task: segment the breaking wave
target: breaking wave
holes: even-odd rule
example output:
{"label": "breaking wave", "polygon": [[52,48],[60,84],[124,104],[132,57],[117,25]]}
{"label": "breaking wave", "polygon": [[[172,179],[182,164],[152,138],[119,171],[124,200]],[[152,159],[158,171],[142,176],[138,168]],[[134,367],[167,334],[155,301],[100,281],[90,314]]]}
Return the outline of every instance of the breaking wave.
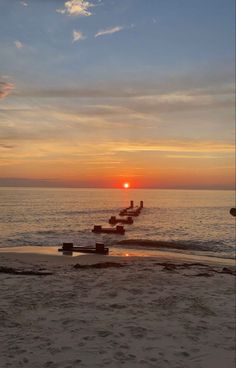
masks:
{"label": "breaking wave", "polygon": [[220,242],[214,241],[201,242],[199,241],[165,241],[159,240],[137,239],[128,239],[117,242],[117,246],[128,246],[134,248],[138,247],[142,247],[146,249],[165,249],[171,250],[171,249],[186,251],[211,252],[215,252],[220,253],[227,251],[232,251],[232,247],[229,246]]}

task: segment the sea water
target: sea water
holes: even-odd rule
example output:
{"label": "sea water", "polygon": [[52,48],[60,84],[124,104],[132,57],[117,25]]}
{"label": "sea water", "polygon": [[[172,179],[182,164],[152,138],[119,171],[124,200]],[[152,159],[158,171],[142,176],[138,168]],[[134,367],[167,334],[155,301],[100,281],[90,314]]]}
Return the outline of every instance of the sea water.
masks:
{"label": "sea water", "polygon": [[[44,246],[53,245],[58,246],[65,242],[72,242],[76,245],[89,246],[94,245],[96,241],[103,242],[114,249],[119,249],[124,247],[118,244],[120,240],[129,239],[142,239],[163,242],[167,241],[173,243],[173,247],[168,247],[168,251],[190,253],[227,258],[235,258],[235,219],[229,213],[230,208],[235,206],[235,196],[233,191],[199,190],[184,190],[130,189],[126,190],[110,189],[83,189],[49,188],[0,188],[0,201],[1,205],[0,218],[0,247],[4,247],[32,245]],[[91,232],[94,225],[100,225],[109,227],[108,220],[111,216],[118,216],[120,209],[124,208],[129,206],[130,200],[134,201],[135,205],[139,205],[140,201],[144,200],[144,208],[139,217],[134,218],[134,225],[125,225],[126,231],[125,235],[95,234]],[[164,244],[145,244],[145,249],[155,255],[156,250],[165,250]],[[144,249],[137,242],[127,247],[141,253]]]}

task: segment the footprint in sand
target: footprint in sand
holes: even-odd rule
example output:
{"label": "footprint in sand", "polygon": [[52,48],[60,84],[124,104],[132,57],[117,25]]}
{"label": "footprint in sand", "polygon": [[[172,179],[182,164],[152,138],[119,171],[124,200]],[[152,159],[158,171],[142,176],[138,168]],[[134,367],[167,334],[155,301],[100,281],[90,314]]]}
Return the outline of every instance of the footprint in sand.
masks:
{"label": "footprint in sand", "polygon": [[157,360],[158,359],[153,357],[149,359],[151,362],[156,362]]}
{"label": "footprint in sand", "polygon": [[44,365],[45,368],[56,368],[57,366],[57,364],[52,361],[47,361]]}
{"label": "footprint in sand", "polygon": [[106,337],[112,335],[112,332],[108,331],[97,331],[97,334],[101,337]]}
{"label": "footprint in sand", "polygon": [[188,352],[184,351],[180,351],[174,354],[177,356],[186,357],[187,357],[191,356],[190,355]]}
{"label": "footprint in sand", "polygon": [[110,307],[113,309],[123,309],[127,307],[127,306],[123,304],[113,303],[115,304],[111,304]]}
{"label": "footprint in sand", "polygon": [[84,339],[82,340],[91,341],[92,341],[96,338],[93,336],[86,336],[82,338]]}
{"label": "footprint in sand", "polygon": [[106,295],[108,295],[108,297],[113,298],[117,297],[118,293],[116,292],[110,292]]}
{"label": "footprint in sand", "polygon": [[129,345],[123,344],[119,346],[120,349],[124,349],[127,350],[131,347],[127,346]]}
{"label": "footprint in sand", "polygon": [[127,290],[133,295],[139,295],[143,293],[142,289],[135,288]]}
{"label": "footprint in sand", "polygon": [[114,355],[114,359],[115,359],[121,362],[127,361],[127,355],[121,351],[117,351]]}
{"label": "footprint in sand", "polygon": [[129,329],[129,330],[132,336],[132,337],[140,339],[138,338],[144,338],[147,334],[147,330],[144,328],[142,327],[132,326],[127,328]]}

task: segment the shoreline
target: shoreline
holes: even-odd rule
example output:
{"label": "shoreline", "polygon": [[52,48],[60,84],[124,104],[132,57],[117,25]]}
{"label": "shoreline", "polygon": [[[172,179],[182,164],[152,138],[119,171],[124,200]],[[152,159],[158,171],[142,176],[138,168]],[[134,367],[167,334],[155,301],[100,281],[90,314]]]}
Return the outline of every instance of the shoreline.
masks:
{"label": "shoreline", "polygon": [[155,250],[155,255],[152,255],[151,252],[144,249],[136,250],[138,249],[120,248],[110,248],[110,254],[105,256],[97,254],[74,253],[73,256],[68,255],[64,255],[58,251],[58,246],[17,246],[15,247],[4,247],[0,248],[0,262],[4,256],[5,261],[9,260],[9,262],[14,261],[24,261],[28,263],[33,262],[44,262],[56,264],[74,264],[79,262],[86,263],[106,262],[111,260],[117,262],[123,260],[123,261],[134,260],[141,260],[143,259],[157,261],[155,260],[169,261],[178,263],[183,262],[194,262],[205,263],[210,265],[229,266],[236,266],[235,259],[222,258],[218,257],[183,253],[166,251]]}

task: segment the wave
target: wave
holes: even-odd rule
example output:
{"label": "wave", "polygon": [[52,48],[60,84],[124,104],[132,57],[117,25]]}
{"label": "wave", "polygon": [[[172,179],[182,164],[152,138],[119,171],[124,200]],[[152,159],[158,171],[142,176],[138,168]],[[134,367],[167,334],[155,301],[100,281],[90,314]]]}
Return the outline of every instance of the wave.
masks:
{"label": "wave", "polygon": [[224,244],[220,243],[216,241],[207,242],[191,241],[167,241],[159,240],[137,239],[125,239],[127,240],[122,240],[117,243],[118,246],[122,245],[126,246],[139,247],[149,248],[162,249],[162,248],[169,249],[185,250],[192,251],[203,251],[207,252],[211,251],[218,252],[224,252],[228,250],[232,250],[232,248]]}
{"label": "wave", "polygon": [[59,213],[68,216],[84,215],[99,214],[103,214],[116,213],[118,212],[117,208],[113,208],[109,209],[93,209],[81,210],[77,210],[63,211]]}

